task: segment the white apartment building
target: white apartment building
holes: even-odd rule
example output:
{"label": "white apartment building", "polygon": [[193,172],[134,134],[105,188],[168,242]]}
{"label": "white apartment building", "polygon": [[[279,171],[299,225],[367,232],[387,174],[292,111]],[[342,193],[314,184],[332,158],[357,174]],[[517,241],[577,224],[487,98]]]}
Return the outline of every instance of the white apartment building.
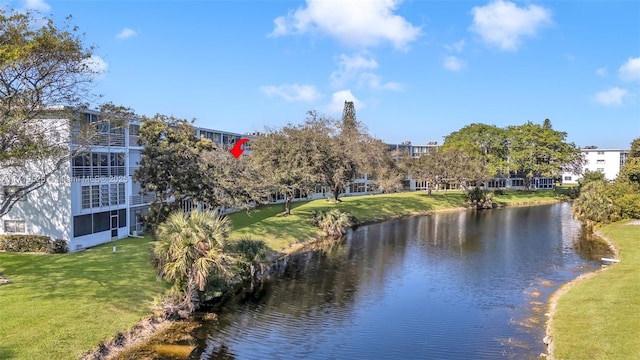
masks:
{"label": "white apartment building", "polygon": [[[143,216],[154,196],[140,194],[141,185],[133,180],[133,175],[139,167],[142,149],[138,144],[138,138],[140,125],[137,119],[131,119],[127,126],[111,126],[109,122],[99,121],[99,113],[94,111],[86,111],[78,114],[81,121],[99,124],[98,135],[88,151],[63,164],[42,187],[26,195],[6,214],[0,218],[0,234],[18,234],[41,235],[67,240],[69,249],[75,251],[114,240],[139,235],[144,231]],[[14,190],[25,183],[31,174],[39,175],[38,170],[25,168],[20,176],[3,176],[0,168],[0,195]],[[206,129],[197,129],[197,135],[208,138],[227,147],[241,137],[252,137],[235,133]],[[70,144],[70,151],[78,147],[73,141],[73,131],[66,126],[63,136],[67,137]],[[49,120],[67,123],[67,120]]]}
{"label": "white apartment building", "polygon": [[[583,166],[582,173],[589,171],[591,172],[598,171],[604,174],[605,179],[612,181],[616,178],[627,158],[629,151],[627,150],[615,149],[596,149],[582,149],[582,154],[584,155],[585,163]],[[576,174],[569,172],[564,172],[562,176],[562,183],[567,184],[577,184],[582,177],[582,174]]]}

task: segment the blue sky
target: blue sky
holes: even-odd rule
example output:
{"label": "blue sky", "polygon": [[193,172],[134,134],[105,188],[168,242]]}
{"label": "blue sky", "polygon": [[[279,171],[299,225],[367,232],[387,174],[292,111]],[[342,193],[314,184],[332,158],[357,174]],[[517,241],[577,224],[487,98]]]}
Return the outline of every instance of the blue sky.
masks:
{"label": "blue sky", "polygon": [[339,119],[345,99],[355,101],[357,118],[366,124],[371,134],[388,142],[412,141],[415,145],[438,140],[466,125],[477,122],[502,126],[551,120],[555,129],[568,132],[568,140],[580,146],[595,145],[601,148],[628,148],[631,140],[640,136],[640,1],[502,1],[353,0],[155,1],[91,1],[24,0],[4,2],[12,7],[37,9],[59,21],[72,14],[72,23],[86,33],[86,43],[96,45],[96,65],[104,70],[94,88],[105,100],[130,107],[142,115],[165,114],[195,120],[198,126],[245,133],[304,121],[308,109]]}

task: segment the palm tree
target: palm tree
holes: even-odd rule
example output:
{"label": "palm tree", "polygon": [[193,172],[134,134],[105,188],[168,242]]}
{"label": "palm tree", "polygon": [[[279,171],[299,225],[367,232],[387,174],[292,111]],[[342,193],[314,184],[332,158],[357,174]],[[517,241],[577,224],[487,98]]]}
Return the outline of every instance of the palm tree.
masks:
{"label": "palm tree", "polygon": [[355,222],[355,218],[348,213],[340,211],[339,209],[332,209],[326,212],[320,211],[313,211],[311,215],[311,223],[319,227],[324,230],[327,236],[333,238],[338,238],[345,234],[348,228],[352,227]]}
{"label": "palm tree", "polygon": [[217,211],[209,212],[195,212],[190,213],[176,212],[170,215],[168,219],[158,227],[157,235],[159,240],[155,247],[154,252],[157,260],[158,272],[160,277],[172,283],[181,300],[177,308],[191,314],[196,307],[194,303],[198,297],[198,291],[204,291],[211,275],[215,275],[227,279],[232,275],[230,268],[233,262],[233,258],[224,253],[224,247],[231,230],[231,224],[227,216],[220,216]]}
{"label": "palm tree", "polygon": [[249,267],[249,273],[252,281],[256,272],[256,265],[260,266],[260,273],[264,273],[264,264],[270,256],[270,251],[264,241],[247,238],[243,238],[238,241],[234,247],[242,263],[243,263]]}

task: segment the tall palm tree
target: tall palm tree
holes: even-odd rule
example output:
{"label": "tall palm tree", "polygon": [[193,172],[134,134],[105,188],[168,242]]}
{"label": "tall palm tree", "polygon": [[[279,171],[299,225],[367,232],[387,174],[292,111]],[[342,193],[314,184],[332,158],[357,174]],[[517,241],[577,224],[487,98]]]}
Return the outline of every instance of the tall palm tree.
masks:
{"label": "tall palm tree", "polygon": [[204,291],[211,275],[216,275],[226,279],[232,275],[230,269],[234,259],[223,252],[224,247],[231,230],[231,224],[227,216],[220,216],[217,211],[207,212],[195,212],[190,213],[176,212],[170,215],[168,219],[158,227],[157,233],[159,241],[156,245],[154,251],[157,261],[159,276],[173,284],[175,289],[181,296],[182,300],[179,307],[190,313],[196,308],[194,302],[197,298],[198,291]]}

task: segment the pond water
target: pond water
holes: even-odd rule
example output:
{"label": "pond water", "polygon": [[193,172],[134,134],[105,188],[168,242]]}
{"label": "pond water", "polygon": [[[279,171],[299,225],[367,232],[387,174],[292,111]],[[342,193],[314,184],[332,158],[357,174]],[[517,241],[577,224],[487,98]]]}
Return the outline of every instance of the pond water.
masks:
{"label": "pond water", "polygon": [[573,249],[581,234],[581,227],[571,217],[569,203],[482,211],[452,212],[385,222],[361,227],[349,233],[343,242],[320,250],[291,257],[277,279],[270,280],[223,307],[215,320],[202,320],[190,334],[191,358],[218,359],[536,359],[546,351],[543,342],[548,297],[561,285],[582,273],[599,268],[599,263],[580,255]]}

